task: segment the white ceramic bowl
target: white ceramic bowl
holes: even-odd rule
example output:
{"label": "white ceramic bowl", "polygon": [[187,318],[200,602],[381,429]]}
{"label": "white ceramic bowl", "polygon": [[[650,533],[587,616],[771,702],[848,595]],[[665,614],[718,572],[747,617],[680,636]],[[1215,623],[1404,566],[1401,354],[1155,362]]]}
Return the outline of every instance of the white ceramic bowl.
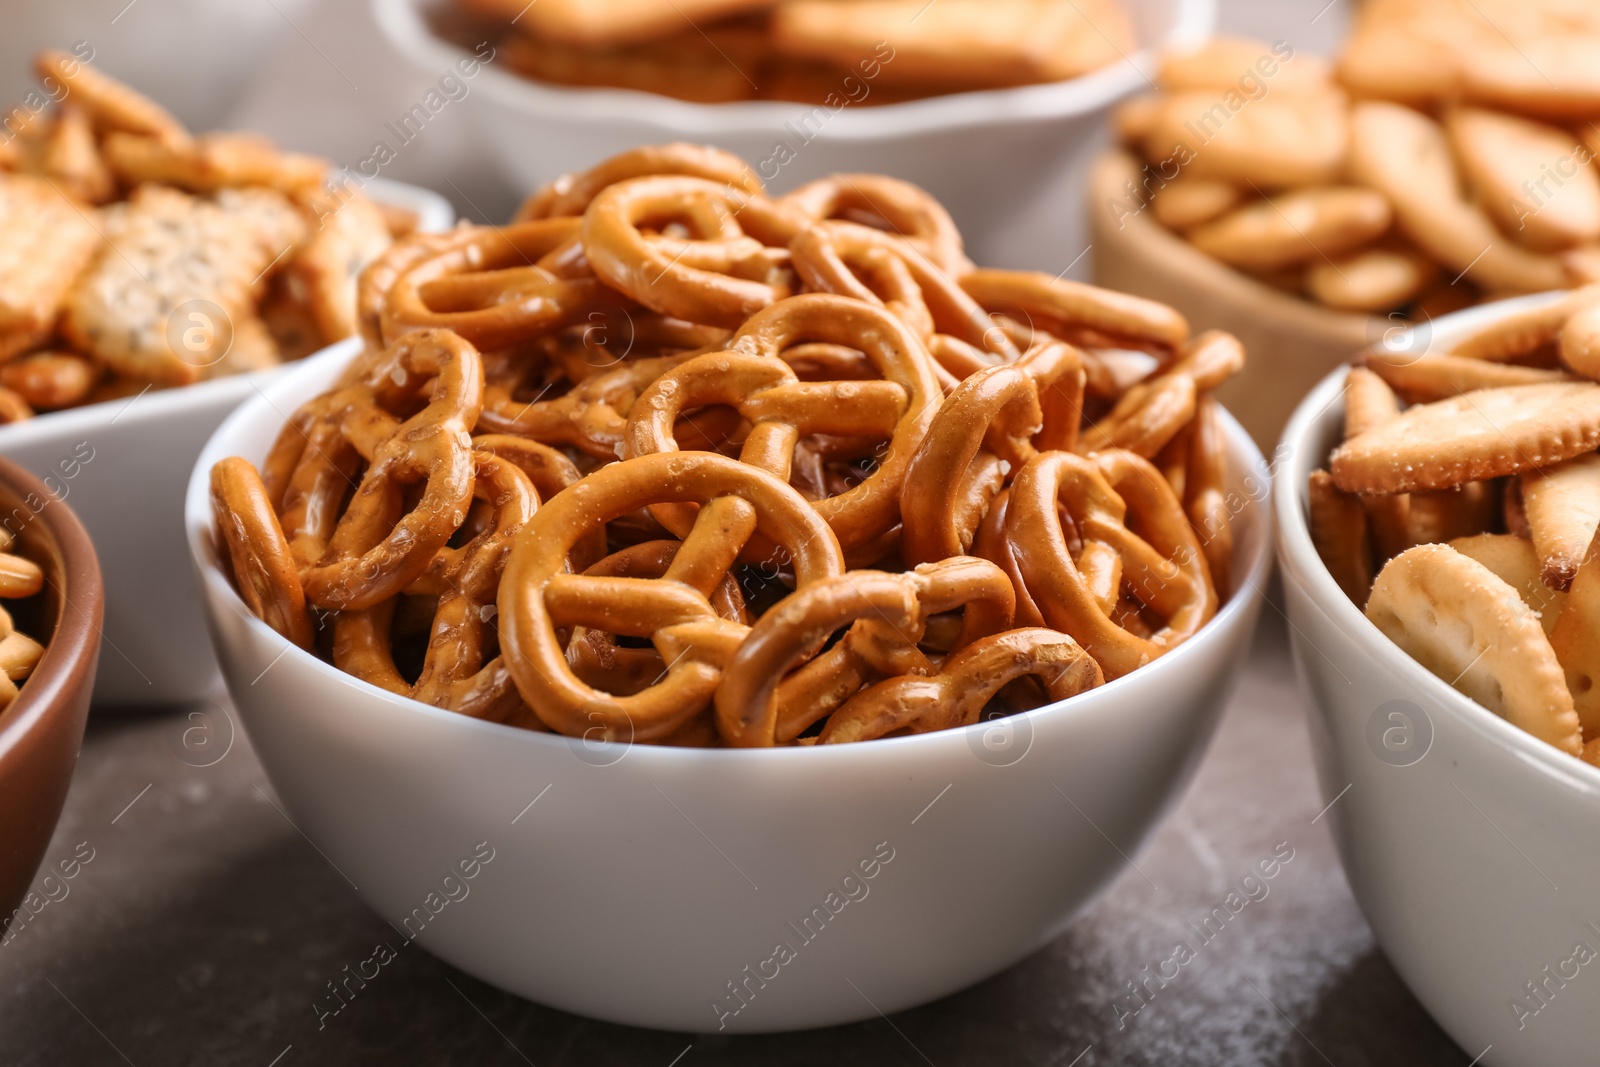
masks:
{"label": "white ceramic bowl", "polygon": [[[1310,471],[1321,465],[1342,434],[1342,369],[1324,379],[1299,406],[1280,443],[1274,503],[1278,548],[1296,662],[1314,700],[1310,726],[1321,790],[1349,883],[1388,957],[1419,1000],[1464,1050],[1482,1064],[1533,1067],[1592,1065],[1600,1053],[1600,922],[1600,772],[1531,737],[1448,686],[1391,643],[1339,590],[1312,545],[1306,522],[1306,483]],[[1468,328],[1554,296],[1541,295],[1474,308],[1433,322],[1431,344],[1437,350]],[[1594,958],[1586,964],[1567,963],[1581,942]],[[1544,984],[1539,1000],[1530,995],[1529,983]]]}
{"label": "white ceramic bowl", "polygon": [[[1229,422],[1238,516],[1237,572],[1249,582],[1202,632],[1152,666],[1077,698],[997,723],[927,735],[819,749],[714,750],[590,743],[473,720],[389,694],[300,651],[249,615],[217,563],[208,490],[210,466],[229,454],[260,461],[287,413],[331,384],[340,367],[330,358],[283,374],[221,425],[195,465],[187,501],[187,531],[224,675],[257,754],[295,822],[381,916],[434,954],[501,988],[549,1005],[614,1022],[687,1031],[767,1031],[838,1024],[922,1003],[971,984],[1041,947],[1119,873],[1186,786],[1216,723],[1249,645],[1271,552],[1264,464],[1242,429]],[[721,1017],[713,1005],[745,980],[754,996],[739,1013]],[[445,876],[476,851],[495,856],[470,882]],[[816,907],[824,910],[812,941],[796,932]],[[797,958],[768,965],[781,941]]]}
{"label": "white ceramic bowl", "polygon": [[[882,172],[923,185],[948,208],[965,236],[974,259],[987,266],[1063,271],[1084,252],[1087,240],[1080,193],[1091,156],[1104,140],[1105,115],[1114,102],[1148,85],[1156,48],[1200,43],[1216,21],[1216,0],[1123,0],[1144,49],[1098,72],[1065,82],[960,94],[877,107],[847,106],[823,119],[805,104],[764,101],[703,105],[631,90],[572,88],[536,83],[492,62],[476,76],[467,105],[483,141],[511,180],[525,190],[638,145],[683,140],[716,144],[746,158],[778,192],[834,172]],[[439,0],[372,0],[375,17],[391,44],[430,80],[450,71],[466,53],[434,36],[420,12]],[[793,150],[793,159],[779,166],[779,143]]]}
{"label": "white ceramic bowl", "polygon": [[[199,611],[199,593],[182,539],[183,492],[195,457],[223,418],[282,371],[276,369],[47,414],[0,428],[0,453],[44,480],[47,487],[72,505],[95,543],[105,581],[104,646],[94,692],[95,705],[161,705],[196,699],[215,687],[218,673]],[[447,229],[455,219],[449,203],[431,191],[379,179],[369,182],[365,190],[376,199],[414,210],[426,230]]]}

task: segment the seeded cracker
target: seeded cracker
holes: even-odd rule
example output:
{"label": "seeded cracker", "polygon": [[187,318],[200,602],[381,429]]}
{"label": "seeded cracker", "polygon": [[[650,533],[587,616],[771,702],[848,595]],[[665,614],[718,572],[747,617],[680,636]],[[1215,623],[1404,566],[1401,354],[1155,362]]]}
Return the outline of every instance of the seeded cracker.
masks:
{"label": "seeded cracker", "polygon": [[92,209],[69,200],[42,178],[18,175],[0,175],[0,358],[10,357],[46,340],[75,277],[89,261],[102,240],[90,216]]}

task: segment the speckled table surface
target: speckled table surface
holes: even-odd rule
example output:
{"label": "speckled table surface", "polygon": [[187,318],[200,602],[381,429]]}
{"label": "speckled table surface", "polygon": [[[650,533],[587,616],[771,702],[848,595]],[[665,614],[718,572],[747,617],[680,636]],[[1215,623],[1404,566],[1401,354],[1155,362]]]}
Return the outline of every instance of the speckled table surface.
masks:
{"label": "speckled table surface", "polygon": [[[1385,959],[1351,896],[1335,854],[1312,773],[1302,696],[1290,666],[1281,620],[1269,606],[1252,658],[1197,779],[1181,805],[1100,901],[1051,945],[995,978],[931,1005],[862,1024],[791,1035],[733,1038],[645,1031],[588,1021],[507,995],[422,952],[401,955],[348,1009],[319,1029],[314,1004],[327,975],[391,933],[286,818],[242,730],[223,759],[202,768],[182,735],[196,724],[183,713],[95,721],[88,732],[64,816],[48,854],[51,861],[94,850],[64,897],[48,905],[0,951],[0,1061],[24,1064],[244,1064],[258,1067],[366,1063],[593,1065],[837,1064],[1219,1065],[1466,1065],[1469,1060],[1428,1017]],[[1119,1018],[1116,998],[1144,967],[1157,965],[1259,860],[1294,851],[1275,879],[1138,1014]]]}

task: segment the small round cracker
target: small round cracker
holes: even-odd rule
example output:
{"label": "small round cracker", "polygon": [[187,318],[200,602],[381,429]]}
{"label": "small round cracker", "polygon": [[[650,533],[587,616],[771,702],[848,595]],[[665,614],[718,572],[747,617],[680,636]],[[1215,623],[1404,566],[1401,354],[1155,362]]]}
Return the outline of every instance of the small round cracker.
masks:
{"label": "small round cracker", "polygon": [[1452,687],[1528,733],[1574,756],[1582,751],[1582,736],[1576,711],[1561,668],[1536,614],[1523,600],[1518,591],[1484,565],[1446,545],[1424,545],[1410,549],[1387,564],[1374,583],[1366,608],[1367,617],[1400,648]]}
{"label": "small round cracker", "polygon": [[1401,307],[1409,302],[1439,275],[1437,267],[1424,257],[1411,252],[1384,248],[1368,248],[1341,258],[1311,263],[1304,281],[1311,296],[1324,305],[1338,310],[1381,312]]}
{"label": "small round cracker", "polygon": [[1448,545],[1482,564],[1515,589],[1538,617],[1547,636],[1553,631],[1567,599],[1566,594],[1547,585],[1541,576],[1540,559],[1531,542],[1513,534],[1495,534],[1485,533],[1451,539]]}
{"label": "small round cracker", "polygon": [[1590,382],[1559,382],[1482,390],[1410,408],[1394,420],[1343,443],[1332,455],[1329,468],[1339,488],[1359,493],[1390,493],[1442,488],[1546,467],[1600,447],[1600,386]]}

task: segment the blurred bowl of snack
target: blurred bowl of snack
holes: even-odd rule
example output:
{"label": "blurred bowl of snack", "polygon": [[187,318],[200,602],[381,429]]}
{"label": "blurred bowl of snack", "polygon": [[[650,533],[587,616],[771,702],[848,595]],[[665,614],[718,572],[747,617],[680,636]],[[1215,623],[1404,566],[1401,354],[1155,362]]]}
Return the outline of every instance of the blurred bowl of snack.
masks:
{"label": "blurred bowl of snack", "polygon": [[[1265,449],[1275,440],[1294,399],[1355,351],[1393,331],[1487,300],[1584,284],[1600,275],[1600,173],[1595,168],[1596,135],[1570,121],[1586,104],[1575,98],[1573,115],[1553,115],[1550,102],[1487,92],[1421,97],[1377,78],[1368,42],[1406,36],[1411,4],[1377,3],[1363,7],[1348,47],[1336,62],[1296,53],[1289,44],[1219,38],[1195,52],[1168,54],[1157,77],[1159,93],[1128,102],[1116,116],[1123,145],[1098,161],[1088,190],[1098,283],[1166,299],[1201,327],[1228,329],[1254,350],[1282,354],[1257,363],[1222,395]],[[1527,49],[1568,34],[1600,56],[1600,20],[1591,4],[1559,18],[1552,4],[1530,4],[1517,38]],[[1427,18],[1477,40],[1495,36],[1469,0],[1441,0]]]}
{"label": "blurred bowl of snack", "polygon": [[41,477],[52,494],[71,503],[100,546],[107,580],[106,651],[96,690],[97,704],[162,704],[196,698],[217,683],[190,567],[178,544],[186,472],[209,433],[279,365],[308,355],[354,332],[356,273],[400,233],[445,230],[454,219],[448,203],[434,193],[345,170],[331,174],[323,160],[287,153],[250,134],[191,135],[157,105],[68,52],[41,54],[37,71],[58,87],[60,100],[27,116],[0,152],[0,453]]}
{"label": "blurred bowl of snack", "polygon": [[40,888],[45,897],[26,892],[43,859],[65,799],[84,730],[100,647],[103,598],[100,570],[88,535],[68,506],[53,500],[38,478],[0,458],[0,671],[0,811],[7,813],[0,823],[0,921],[6,940],[15,937],[74,874],[80,856],[53,857]]}
{"label": "blurred bowl of snack", "polygon": [[853,177],[902,209],[897,233],[846,220],[806,192],[773,198],[734,156],[674,144],[635,150],[535,194],[522,221],[397,243],[362,279],[379,310],[368,341],[280,375],[220,427],[193,468],[185,520],[217,651],[244,725],[288,812],[399,934],[494,984],[541,1002],[612,1021],[682,1030],[780,1030],[852,1021],[937,998],[1007,966],[1046,942],[1119,873],[1189,781],[1246,653],[1268,567],[1265,461],[1210,394],[1245,358],[1233,337],[1196,334],[1165,306],[1042,274],[973,268],[943,210],[915,186],[880,176]]}
{"label": "blurred bowl of snack", "polygon": [[483,141],[510,178],[526,190],[635,145],[678,140],[714,143],[742,157],[776,188],[787,188],[835,172],[882,172],[919,183],[945,204],[972,240],[977,257],[998,266],[1063,271],[1085,250],[1085,231],[1074,203],[1109,105],[1144,85],[1153,49],[1202,41],[1215,21],[1215,0],[943,0],[932,6],[911,0],[742,2],[538,5],[440,0],[374,0],[374,13],[393,46],[432,79],[459,84],[458,71],[477,74],[470,102]]}
{"label": "blurred bowl of snack", "polygon": [[1587,1064],[1600,1033],[1600,989],[1581,978],[1600,950],[1591,887],[1600,883],[1600,724],[1593,681],[1600,647],[1600,558],[1591,547],[1600,510],[1600,384],[1600,291],[1582,290],[1484,305],[1436,320],[1427,343],[1399,334],[1348,371],[1333,372],[1301,403],[1284,435],[1274,502],[1281,564],[1296,663],[1314,699],[1311,732],[1323,796],[1349,882],[1379,941],[1405,982],[1466,1053],[1489,1065]]}

